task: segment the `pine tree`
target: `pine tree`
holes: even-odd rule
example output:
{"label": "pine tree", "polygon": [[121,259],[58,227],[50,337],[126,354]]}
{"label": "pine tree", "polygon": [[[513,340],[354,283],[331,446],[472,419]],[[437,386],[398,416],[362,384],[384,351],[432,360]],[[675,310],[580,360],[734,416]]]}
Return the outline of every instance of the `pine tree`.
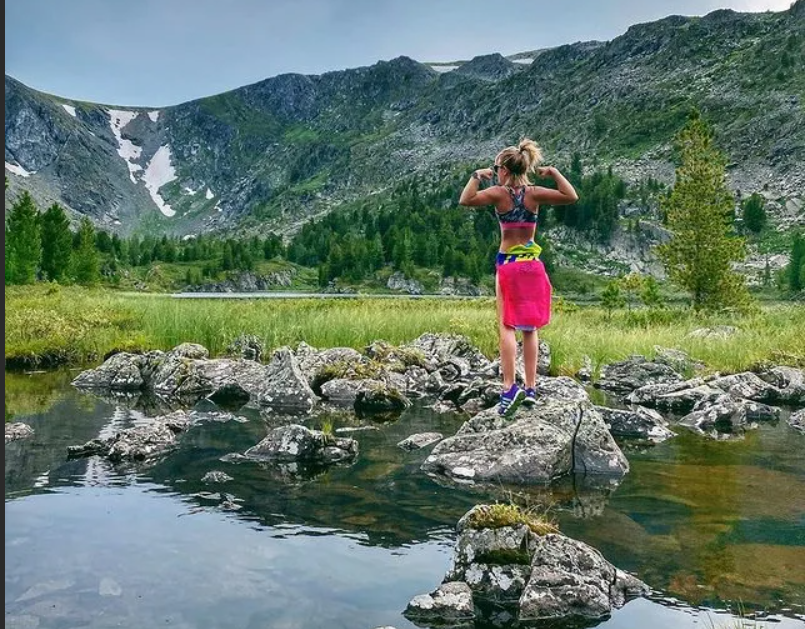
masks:
{"label": "pine tree", "polygon": [[733,233],[732,223],[734,200],[725,183],[725,160],[713,144],[711,131],[703,119],[695,112],[676,139],[681,161],[676,171],[676,183],[671,193],[661,201],[661,205],[667,217],[667,224],[673,235],[670,241],[658,247],[657,251],[668,272],[670,279],[690,293],[694,309],[748,306],[750,297],[743,277],[732,270],[731,264],[745,258],[745,242]]}
{"label": "pine tree", "polygon": [[764,204],[764,200],[761,195],[754,193],[743,203],[743,223],[745,228],[756,236],[762,231],[766,224],[767,218]]}
{"label": "pine tree", "polygon": [[621,308],[625,305],[625,300],[621,292],[620,282],[617,280],[610,280],[601,295],[602,305],[607,311],[607,317],[610,317],[614,309]]}
{"label": "pine tree", "polygon": [[643,279],[643,286],[640,297],[645,306],[651,308],[655,308],[662,305],[662,297],[659,291],[659,284],[653,276],[649,275]]}
{"label": "pine tree", "polygon": [[14,204],[9,215],[6,232],[7,244],[6,264],[10,267],[7,276],[7,281],[16,284],[29,284],[34,282],[41,258],[41,235],[39,218],[35,203],[26,190]]}
{"label": "pine tree", "polygon": [[90,285],[98,282],[99,278],[99,259],[98,252],[96,248],[96,237],[94,227],[88,217],[82,217],[77,235],[78,244],[73,254],[73,274],[77,283]]}
{"label": "pine tree", "polygon": [[53,203],[42,216],[42,271],[45,278],[52,281],[63,282],[67,279],[69,273],[72,253],[72,235],[67,217],[63,209],[58,203]]}
{"label": "pine tree", "polygon": [[789,289],[793,292],[798,292],[805,287],[803,280],[801,269],[805,264],[805,240],[800,233],[796,233],[793,238],[789,264],[787,268],[788,281]]}

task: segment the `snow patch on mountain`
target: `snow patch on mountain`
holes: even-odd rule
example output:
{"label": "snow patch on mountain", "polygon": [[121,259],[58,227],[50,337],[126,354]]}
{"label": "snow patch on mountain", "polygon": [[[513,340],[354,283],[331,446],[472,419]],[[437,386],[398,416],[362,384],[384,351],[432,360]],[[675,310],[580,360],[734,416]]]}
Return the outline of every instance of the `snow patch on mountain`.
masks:
{"label": "snow patch on mountain", "polygon": [[148,164],[142,177],[146,187],[151,197],[154,202],[165,216],[171,217],[175,215],[175,211],[165,201],[159,194],[159,189],[166,184],[177,179],[176,171],[171,162],[171,153],[169,145],[162,145],[156,152]]}
{"label": "snow patch on mountain", "polygon": [[213,199],[215,195],[214,194],[209,187],[208,187],[205,194],[205,198],[208,200],[209,200]]}
{"label": "snow patch on mountain", "polygon": [[16,164],[12,164],[6,161],[5,162],[5,169],[12,173],[22,177],[28,177],[35,173],[35,171],[30,172],[25,169],[21,166]]}
{"label": "snow patch on mountain", "polygon": [[149,119],[153,122],[157,122],[160,114],[160,110],[156,110],[152,111],[149,111],[148,114]]}
{"label": "snow patch on mountain", "polygon": [[75,107],[67,104],[62,104],[62,106],[67,113],[73,117],[76,118],[77,116]]}
{"label": "snow patch on mountain", "polygon": [[108,112],[110,116],[110,127],[118,143],[117,153],[123,158],[128,167],[131,181],[136,184],[135,172],[141,171],[143,167],[133,162],[140,157],[143,149],[132,142],[122,137],[122,131],[133,119],[137,117],[138,112],[110,109]]}

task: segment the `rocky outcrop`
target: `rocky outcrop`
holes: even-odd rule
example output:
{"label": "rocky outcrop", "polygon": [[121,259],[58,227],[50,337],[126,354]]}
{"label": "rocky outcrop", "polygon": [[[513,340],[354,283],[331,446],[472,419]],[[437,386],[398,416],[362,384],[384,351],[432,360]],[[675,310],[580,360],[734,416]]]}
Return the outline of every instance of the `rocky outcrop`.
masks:
{"label": "rocky outcrop", "polygon": [[34,430],[27,424],[21,422],[5,423],[5,443],[22,439],[27,439],[34,435]]}
{"label": "rocky outcrop", "polygon": [[224,358],[210,359],[207,349],[200,345],[185,343],[166,353],[156,352],[140,355],[125,353],[115,354],[97,368],[83,372],[72,382],[77,388],[97,392],[122,391],[141,391],[161,397],[183,399],[189,406],[196,400],[207,397],[217,402],[235,400],[255,406],[289,413],[310,411],[317,399],[299,368],[294,355],[287,347],[275,351],[269,364],[265,365],[253,360]]}
{"label": "rocky outcrop", "polygon": [[358,443],[352,438],[340,438],[318,431],[311,430],[303,426],[294,424],[273,429],[261,442],[245,451],[244,457],[252,460],[285,462],[292,461],[326,464],[354,460],[358,454]]}
{"label": "rocky outcrop", "polygon": [[423,292],[423,287],[421,283],[416,280],[407,278],[405,276],[402,272],[395,272],[388,279],[386,286],[389,290],[404,292],[413,295],[421,295]]}
{"label": "rocky outcrop", "polygon": [[189,285],[185,287],[185,292],[232,293],[267,291],[290,287],[297,272],[294,268],[285,270],[277,271],[263,275],[259,275],[252,272],[242,272],[238,274],[231,274],[229,278],[221,282],[214,282],[195,285]]}
{"label": "rocky outcrop", "polygon": [[610,434],[600,414],[590,402],[585,390],[569,377],[541,378],[538,382],[538,403],[531,409],[521,408],[512,420],[507,421],[499,416],[496,409],[483,410],[464,424],[455,435],[439,443],[421,467],[424,471],[462,481],[529,483],[545,482],[572,472],[621,476],[628,472],[628,462]]}
{"label": "rocky outcrop", "polygon": [[517,626],[523,622],[540,622],[585,623],[604,618],[630,598],[648,594],[649,588],[645,583],[612,565],[595,548],[561,534],[550,525],[536,521],[524,511],[509,505],[477,505],[459,520],[452,563],[441,587],[431,594],[414,598],[404,614],[413,620],[422,618],[432,625],[466,622],[472,609],[477,619],[481,610],[492,608],[498,613],[505,612],[509,619],[507,626]]}

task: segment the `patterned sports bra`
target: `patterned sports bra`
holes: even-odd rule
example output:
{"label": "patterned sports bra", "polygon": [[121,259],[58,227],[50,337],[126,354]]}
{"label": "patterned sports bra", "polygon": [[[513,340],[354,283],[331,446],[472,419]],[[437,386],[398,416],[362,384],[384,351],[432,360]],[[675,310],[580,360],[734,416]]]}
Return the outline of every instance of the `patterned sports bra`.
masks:
{"label": "patterned sports bra", "polygon": [[537,213],[530,210],[525,206],[526,186],[522,186],[517,192],[511,188],[506,187],[512,199],[513,206],[511,210],[503,213],[496,212],[501,228],[502,229],[523,228],[536,227],[537,223]]}

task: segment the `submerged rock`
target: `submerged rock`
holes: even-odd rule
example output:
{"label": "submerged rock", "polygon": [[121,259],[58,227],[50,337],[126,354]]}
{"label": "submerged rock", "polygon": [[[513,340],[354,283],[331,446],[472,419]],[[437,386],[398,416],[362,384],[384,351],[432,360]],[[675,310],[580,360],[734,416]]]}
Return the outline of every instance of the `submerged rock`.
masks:
{"label": "submerged rock", "polygon": [[5,443],[21,439],[25,439],[34,435],[34,430],[27,424],[21,422],[5,423]]}
{"label": "submerged rock", "polygon": [[170,450],[176,445],[178,435],[186,431],[195,424],[205,421],[229,421],[235,419],[233,415],[226,413],[211,413],[180,410],[169,414],[153,418],[142,424],[116,432],[108,437],[99,437],[91,440],[82,445],[68,446],[68,457],[75,458],[95,455],[104,456],[114,463],[147,461],[158,457]]}
{"label": "submerged rock", "polygon": [[201,480],[205,483],[225,483],[234,480],[231,476],[219,470],[212,470],[204,475]]}
{"label": "submerged rock", "polygon": [[100,437],[89,441],[81,446],[68,446],[68,457],[75,458],[96,455],[103,456],[116,463],[127,461],[144,461],[162,454],[174,446],[177,434],[187,430],[195,419],[186,411],[178,411],[171,414],[154,419],[148,423],[119,431],[107,438]]}

